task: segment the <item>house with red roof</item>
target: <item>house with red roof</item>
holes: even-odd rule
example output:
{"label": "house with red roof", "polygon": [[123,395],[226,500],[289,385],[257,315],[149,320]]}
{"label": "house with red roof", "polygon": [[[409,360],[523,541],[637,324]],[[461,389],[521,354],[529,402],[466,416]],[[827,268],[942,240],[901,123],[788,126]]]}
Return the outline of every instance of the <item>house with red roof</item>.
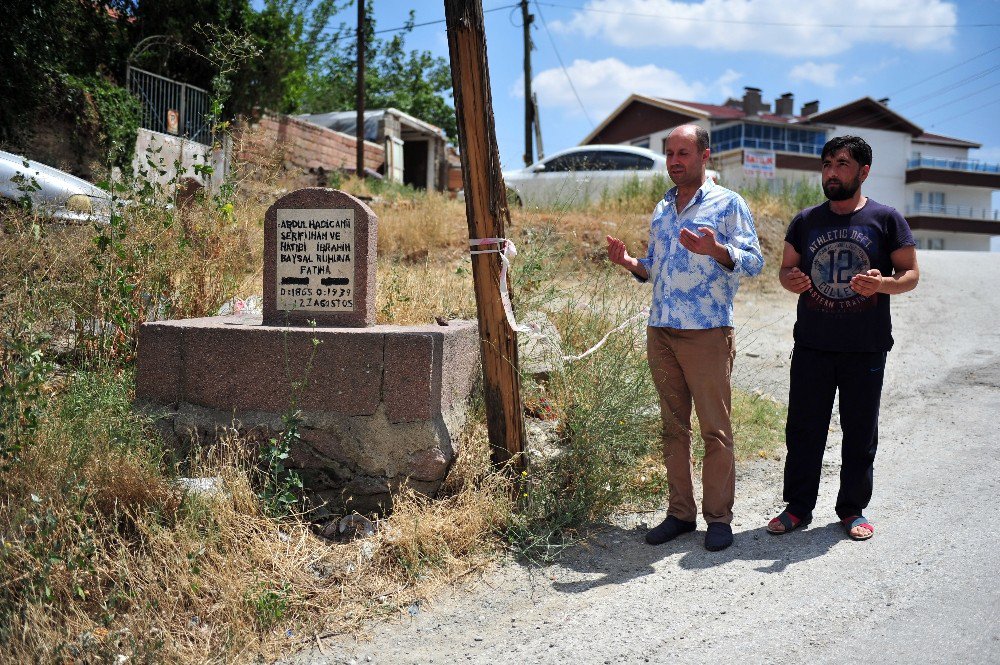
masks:
{"label": "house with red roof", "polygon": [[982,147],[976,142],[928,133],[889,107],[888,100],[865,97],[823,112],[818,101],[805,102],[795,114],[793,93],[784,93],[772,104],[763,100],[760,88],[746,87],[742,97],[717,105],[632,94],[584,139],[580,145],[613,143],[647,147],[662,154],[667,133],[678,125],[692,123],[705,127],[711,134],[711,167],[720,172],[722,184],[736,189],[759,186],[778,188],[800,182],[820,184],[820,154],[827,139],[848,134],[861,136],[872,146],[874,158],[863,192],[874,200],[895,207],[907,217],[920,249],[990,250],[990,237],[1000,235],[1000,211],[992,210],[992,192],[1000,189],[1000,166],[970,159],[968,150]]}

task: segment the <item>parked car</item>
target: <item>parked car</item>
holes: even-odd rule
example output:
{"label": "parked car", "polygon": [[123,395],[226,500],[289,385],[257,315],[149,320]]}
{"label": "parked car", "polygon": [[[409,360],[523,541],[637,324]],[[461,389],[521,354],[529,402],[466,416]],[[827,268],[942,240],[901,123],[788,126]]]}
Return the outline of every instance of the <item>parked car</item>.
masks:
{"label": "parked car", "polygon": [[[665,156],[644,148],[623,145],[608,144],[579,146],[558,152],[523,169],[504,171],[503,176],[508,192],[508,204],[513,205],[565,205],[580,204],[597,200],[606,193],[613,193],[634,178],[644,181],[659,176],[669,186]],[[718,172],[710,171],[708,175],[718,182]]]}
{"label": "parked car", "polygon": [[4,151],[0,151],[0,197],[8,203],[28,200],[33,210],[46,217],[64,222],[109,222],[111,217],[112,197],[108,192],[78,177],[38,162]]}

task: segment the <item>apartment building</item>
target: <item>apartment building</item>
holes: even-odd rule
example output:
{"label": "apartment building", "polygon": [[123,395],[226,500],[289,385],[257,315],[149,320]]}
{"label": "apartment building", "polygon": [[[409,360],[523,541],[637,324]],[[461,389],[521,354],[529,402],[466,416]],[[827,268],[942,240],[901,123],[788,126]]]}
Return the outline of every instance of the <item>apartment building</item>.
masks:
{"label": "apartment building", "polygon": [[632,94],[583,140],[581,144],[617,143],[641,146],[662,152],[669,129],[685,123],[699,124],[711,132],[712,167],[720,172],[722,182],[733,188],[753,186],[778,187],[799,182],[820,183],[819,156],[827,139],[847,133],[862,136],[873,147],[874,159],[863,193],[899,210],[906,216],[921,249],[990,250],[990,237],[1000,235],[1000,212],[991,208],[992,192],[1000,189],[1000,164],[989,164],[970,159],[968,151],[982,146],[975,142],[928,133],[889,107],[888,100],[865,97],[823,112],[817,100],[803,104],[796,115],[793,93],[782,94],[773,104],[763,101],[760,88],[746,87],[742,99],[729,98],[722,106]]}

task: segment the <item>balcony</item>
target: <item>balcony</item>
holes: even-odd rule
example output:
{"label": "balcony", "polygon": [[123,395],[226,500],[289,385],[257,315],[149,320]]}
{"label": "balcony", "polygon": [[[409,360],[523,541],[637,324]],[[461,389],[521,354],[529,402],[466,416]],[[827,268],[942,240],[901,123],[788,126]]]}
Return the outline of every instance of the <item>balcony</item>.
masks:
{"label": "balcony", "polygon": [[966,160],[937,158],[921,156],[907,161],[906,183],[927,183],[948,184],[977,187],[1000,188],[1000,164]]}
{"label": "balcony", "polygon": [[907,169],[922,168],[929,168],[979,172],[992,173],[996,174],[1000,173],[1000,164],[993,164],[976,161],[947,159],[928,157],[921,157],[908,160]]}
{"label": "balcony", "polygon": [[922,205],[907,205],[904,213],[911,229],[946,231],[992,235],[1000,235],[1000,210],[959,205],[922,204]]}

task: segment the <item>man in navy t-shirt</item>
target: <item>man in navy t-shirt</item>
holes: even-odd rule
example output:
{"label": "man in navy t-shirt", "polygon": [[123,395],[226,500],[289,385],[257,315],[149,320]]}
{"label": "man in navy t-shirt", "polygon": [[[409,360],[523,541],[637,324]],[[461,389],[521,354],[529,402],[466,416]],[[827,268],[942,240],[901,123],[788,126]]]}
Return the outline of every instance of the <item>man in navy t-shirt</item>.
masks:
{"label": "man in navy t-shirt", "polygon": [[863,541],[873,536],[874,528],[862,514],[871,499],[880,397],[887,354],[892,344],[889,296],[913,290],[919,278],[914,239],[906,221],[898,211],[861,195],[861,185],[868,176],[872,160],[872,148],[860,137],[844,136],[827,141],[822,152],[822,186],[829,201],[798,213],[787,230],[779,279],[784,288],[799,295],[790,378],[783,497],[788,507],[767,525],[770,533],[783,534],[810,523],[817,499],[824,451],[836,391],[840,392],[840,411],[843,434],[840,487],[835,509],[850,538]]}

